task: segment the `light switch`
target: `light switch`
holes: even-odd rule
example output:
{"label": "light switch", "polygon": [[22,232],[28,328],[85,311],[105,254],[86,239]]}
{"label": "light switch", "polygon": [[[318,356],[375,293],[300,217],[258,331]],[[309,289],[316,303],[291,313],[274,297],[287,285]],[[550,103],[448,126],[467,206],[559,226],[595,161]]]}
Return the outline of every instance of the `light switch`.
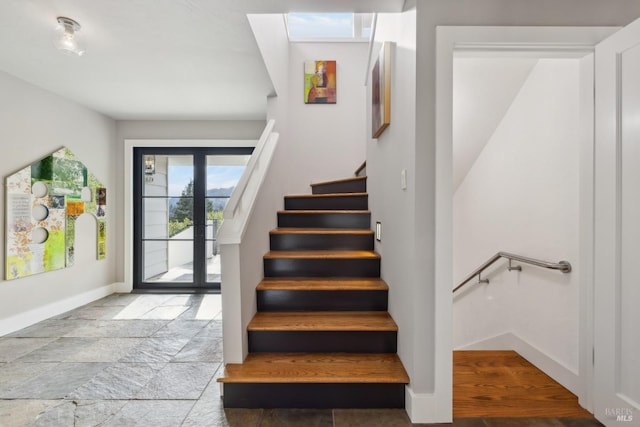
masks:
{"label": "light switch", "polygon": [[376,222],[375,232],[375,236],[376,240],[380,242],[381,240],[381,222],[377,221],[379,222]]}
{"label": "light switch", "polygon": [[402,190],[406,190],[407,188],[407,170],[405,169],[404,168],[401,172],[401,188]]}

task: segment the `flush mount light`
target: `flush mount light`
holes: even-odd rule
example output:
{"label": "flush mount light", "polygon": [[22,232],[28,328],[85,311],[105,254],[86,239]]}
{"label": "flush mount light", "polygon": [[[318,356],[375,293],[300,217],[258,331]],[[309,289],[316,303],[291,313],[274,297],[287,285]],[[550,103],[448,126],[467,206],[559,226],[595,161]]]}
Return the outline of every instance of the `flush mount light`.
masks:
{"label": "flush mount light", "polygon": [[57,34],[54,44],[57,48],[65,53],[81,56],[84,54],[85,50],[79,43],[77,33],[81,28],[80,24],[74,20],[66,17],[58,17],[57,21],[59,25],[56,30]]}

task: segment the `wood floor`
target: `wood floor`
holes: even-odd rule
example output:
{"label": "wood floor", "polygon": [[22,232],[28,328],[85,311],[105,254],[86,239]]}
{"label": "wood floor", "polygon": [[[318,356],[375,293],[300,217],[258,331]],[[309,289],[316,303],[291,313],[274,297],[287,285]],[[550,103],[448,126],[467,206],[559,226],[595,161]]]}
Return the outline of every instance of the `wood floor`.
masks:
{"label": "wood floor", "polygon": [[511,351],[455,351],[453,357],[454,372],[453,383],[453,418],[474,417],[557,417],[592,418],[591,414],[578,405],[578,398],[515,352]]}

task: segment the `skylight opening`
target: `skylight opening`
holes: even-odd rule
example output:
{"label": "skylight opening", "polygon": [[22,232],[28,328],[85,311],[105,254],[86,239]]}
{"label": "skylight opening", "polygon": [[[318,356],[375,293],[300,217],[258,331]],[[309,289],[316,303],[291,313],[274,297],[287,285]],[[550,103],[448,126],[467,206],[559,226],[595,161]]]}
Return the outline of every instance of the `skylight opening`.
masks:
{"label": "skylight opening", "polygon": [[309,40],[336,39],[341,40],[368,39],[371,33],[371,27],[373,19],[373,14],[333,13],[288,13],[286,17],[289,39],[292,40]]}

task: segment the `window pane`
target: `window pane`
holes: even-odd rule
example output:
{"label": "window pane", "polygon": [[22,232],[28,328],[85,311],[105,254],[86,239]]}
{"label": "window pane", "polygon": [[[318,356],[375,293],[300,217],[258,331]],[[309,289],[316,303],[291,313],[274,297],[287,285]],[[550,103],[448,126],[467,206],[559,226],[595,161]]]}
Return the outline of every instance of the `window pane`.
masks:
{"label": "window pane", "polygon": [[207,156],[207,167],[206,198],[205,202],[206,216],[205,244],[206,282],[220,282],[220,257],[216,239],[217,232],[222,222],[224,209],[241,177],[250,158],[250,155],[233,155],[229,156],[219,155]]}
{"label": "window pane", "polygon": [[144,155],[142,159],[143,165],[142,165],[144,180],[143,191],[143,195],[147,197],[157,197],[193,195],[193,156],[189,155],[178,155],[174,156],[160,155]]}
{"label": "window pane", "polygon": [[168,156],[167,160],[168,174],[168,196],[193,196],[193,185],[194,175],[193,156],[188,155],[184,156]]}
{"label": "window pane", "polygon": [[353,38],[353,14],[349,13],[288,13],[287,18],[289,36],[292,38]]}
{"label": "window pane", "polygon": [[144,259],[144,268],[143,277],[145,282],[193,282],[193,241],[176,241],[168,240],[166,241],[147,241],[143,243]]}
{"label": "window pane", "polygon": [[169,237],[174,238],[193,238],[193,232],[192,228],[194,223],[193,208],[193,198],[173,198],[169,200],[169,222],[168,227]]}
{"label": "window pane", "polygon": [[168,203],[168,199],[164,198],[145,198],[143,201],[144,223],[143,236],[144,239],[164,239],[169,237],[168,232],[169,228],[168,223],[168,214],[169,208]]}

